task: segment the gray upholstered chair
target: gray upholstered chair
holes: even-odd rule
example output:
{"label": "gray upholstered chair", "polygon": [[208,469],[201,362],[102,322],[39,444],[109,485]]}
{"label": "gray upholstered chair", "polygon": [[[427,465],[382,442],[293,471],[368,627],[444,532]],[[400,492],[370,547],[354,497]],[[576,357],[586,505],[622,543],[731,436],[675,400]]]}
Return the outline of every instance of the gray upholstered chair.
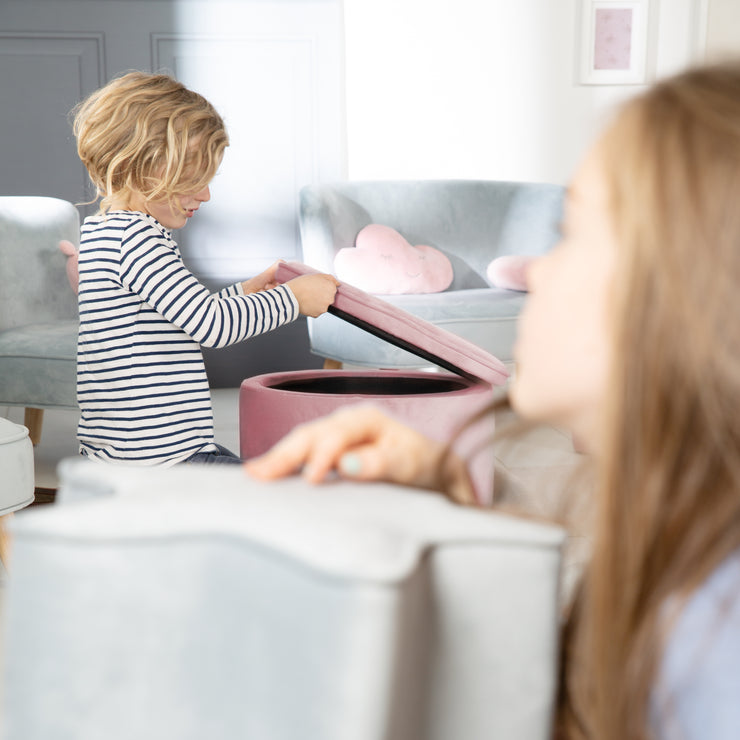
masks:
{"label": "gray upholstered chair", "polygon": [[59,241],[65,239],[77,244],[79,240],[79,213],[71,203],[56,198],[0,196],[0,406],[22,406],[26,408],[25,425],[30,429],[32,442],[37,443],[41,432],[42,410],[50,408],[76,408],[76,353],[78,322],[77,299],[66,277],[65,257],[58,248]]}
{"label": "gray upholstered chair", "polygon": [[0,417],[0,471],[2,471],[2,483],[0,483],[0,561],[7,566],[9,551],[9,542],[6,531],[6,516],[34,502],[34,459],[33,448],[26,428]]}
{"label": "gray upholstered chair", "polygon": [[[340,249],[354,246],[357,233],[369,223],[385,224],[399,231],[411,244],[424,244],[438,248],[449,256],[456,274],[448,291],[433,294],[382,296],[386,301],[469,340],[505,362],[511,362],[517,317],[524,301],[524,293],[492,287],[486,276],[486,268],[495,257],[506,255],[542,255],[557,241],[557,225],[561,217],[564,188],[558,185],[491,181],[448,181],[376,182],[347,182],[306,186],[300,193],[300,227],[303,262],[321,271],[334,272],[334,257]],[[312,353],[341,363],[382,368],[420,367],[420,359],[328,314],[308,321]]]}
{"label": "gray upholstered chair", "polygon": [[17,514],[13,524],[13,569],[7,588],[3,679],[5,705],[0,712],[4,740],[236,740],[488,740],[492,738],[543,740],[549,738],[555,686],[559,613],[558,578],[563,532],[559,528],[501,514],[455,506],[438,495],[385,485],[339,482],[317,487],[295,478],[270,484],[250,480],[242,470],[216,466],[135,469],[77,459],[62,462],[57,504]]}

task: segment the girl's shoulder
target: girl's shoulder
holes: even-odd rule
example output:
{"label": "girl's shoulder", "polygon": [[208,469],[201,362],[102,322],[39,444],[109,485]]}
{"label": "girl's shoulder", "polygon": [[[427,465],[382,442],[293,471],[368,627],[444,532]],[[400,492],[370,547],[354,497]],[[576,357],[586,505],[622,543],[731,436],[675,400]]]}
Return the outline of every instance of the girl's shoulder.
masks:
{"label": "girl's shoulder", "polygon": [[[719,565],[689,599],[680,618],[678,629],[684,630],[703,625],[710,629],[715,625],[720,632],[726,632],[729,625],[733,623],[737,628],[740,617],[740,550],[736,550]],[[740,646],[740,630],[734,635]]]}
{"label": "girl's shoulder", "polygon": [[740,671],[736,670],[740,663],[740,550],[735,552],[723,561],[691,596],[684,606],[677,620],[668,644],[668,656],[673,658],[672,666],[688,670],[692,665],[724,663],[731,653],[737,659],[733,669],[740,679]]}
{"label": "girl's shoulder", "polygon": [[[676,721],[684,738],[710,737],[715,738],[740,737],[740,669],[740,551],[736,551],[718,566],[684,604],[668,637],[659,672],[653,707],[660,719],[656,724],[664,729]],[[658,737],[670,737],[670,733],[659,732]]]}

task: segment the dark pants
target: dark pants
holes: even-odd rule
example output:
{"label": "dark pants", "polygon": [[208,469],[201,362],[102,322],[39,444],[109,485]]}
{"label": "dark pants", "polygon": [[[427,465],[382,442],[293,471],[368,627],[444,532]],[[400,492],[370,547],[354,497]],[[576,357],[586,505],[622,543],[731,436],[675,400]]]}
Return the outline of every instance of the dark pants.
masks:
{"label": "dark pants", "polygon": [[241,464],[243,461],[228,449],[216,443],[217,451],[205,452],[197,452],[182,462],[186,463],[213,464]]}

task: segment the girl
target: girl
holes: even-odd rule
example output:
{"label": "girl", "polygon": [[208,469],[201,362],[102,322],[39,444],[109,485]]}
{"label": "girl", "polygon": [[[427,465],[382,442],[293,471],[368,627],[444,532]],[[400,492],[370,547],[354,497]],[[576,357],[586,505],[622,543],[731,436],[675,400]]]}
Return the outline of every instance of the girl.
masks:
{"label": "girl", "polygon": [[200,346],[224,347],[296,320],[299,312],[314,317],[324,312],[334,299],[337,281],[330,275],[306,275],[279,287],[274,283],[275,264],[261,275],[211,294],[186,268],[170,231],[183,227],[210,198],[209,184],[221,161],[228,139],[222,119],[206,99],[167,76],[132,72],[114,80],[93,94],[77,108],[73,124],[79,153],[101,198],[99,215],[86,219],[82,227],[79,257],[78,401],[81,413],[78,431],[81,454],[101,460],[142,465],[170,465],[181,462],[239,463],[237,456],[214,442],[210,391]]}
{"label": "girl", "polygon": [[[521,318],[511,403],[524,418],[567,426],[591,454],[596,474],[595,517],[591,559],[565,625],[558,737],[606,740],[621,738],[740,738],[740,365],[740,81],[740,62],[691,70],[664,82],[626,104],[579,169],[569,189],[561,244],[532,264],[528,272],[529,300]],[[430,446],[418,434],[370,409],[346,411],[295,432],[246,469],[262,479],[285,475],[303,465],[307,479],[318,482],[331,468],[348,478],[386,480],[452,491],[460,501],[471,499],[464,467]]]}

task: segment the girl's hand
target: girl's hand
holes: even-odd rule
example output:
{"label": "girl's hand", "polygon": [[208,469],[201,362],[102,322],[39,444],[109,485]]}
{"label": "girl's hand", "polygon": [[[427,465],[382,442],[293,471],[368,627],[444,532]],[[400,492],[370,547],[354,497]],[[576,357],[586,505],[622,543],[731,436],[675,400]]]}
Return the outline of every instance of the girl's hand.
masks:
{"label": "girl's hand", "polygon": [[383,481],[445,492],[454,500],[463,503],[475,503],[475,495],[465,466],[455,455],[447,455],[445,445],[431,440],[368,404],[343,408],[326,417],[297,427],[264,455],[244,463],[249,475],[262,480],[271,480],[287,476],[302,470],[303,478],[312,483],[319,483],[333,470],[346,479],[362,481]]}
{"label": "girl's hand", "polygon": [[303,275],[284,283],[289,286],[298,302],[300,313],[306,316],[316,317],[324,313],[333,302],[339,282],[334,276],[327,274],[312,273],[312,274]]}
{"label": "girl's hand", "polygon": [[242,288],[245,294],[258,292],[276,287],[279,283],[275,279],[275,275],[281,261],[279,260],[264,271],[251,279],[242,282]]}

